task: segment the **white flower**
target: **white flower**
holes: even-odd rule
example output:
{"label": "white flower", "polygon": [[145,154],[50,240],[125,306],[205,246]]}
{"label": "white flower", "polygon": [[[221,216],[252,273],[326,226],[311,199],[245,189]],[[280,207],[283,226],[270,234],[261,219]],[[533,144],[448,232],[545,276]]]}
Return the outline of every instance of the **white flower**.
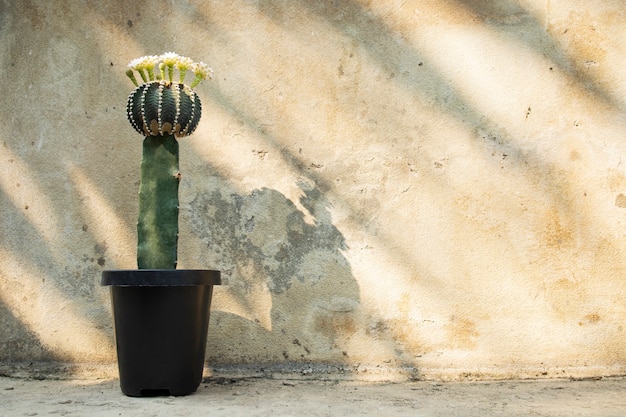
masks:
{"label": "white flower", "polygon": [[[195,62],[187,57],[179,55],[173,52],[167,52],[160,55],[149,55],[134,59],[128,64],[129,72],[127,74],[133,83],[137,84],[136,79],[132,75],[132,71],[137,71],[144,82],[152,81],[161,79],[164,80],[168,76],[169,82],[173,82],[173,74],[176,67],[179,71],[180,83],[183,83],[187,71],[190,70],[194,72],[195,78],[190,87],[192,88],[199,84],[204,79],[211,79],[214,71],[202,62]],[[155,77],[155,67],[158,71]]]}
{"label": "white flower", "polygon": [[198,63],[194,63],[191,67],[192,71],[194,72],[196,76],[201,76],[203,80],[204,79],[211,79],[213,75],[213,70],[209,67],[204,62],[200,62]]}
{"label": "white flower", "polygon": [[195,63],[191,66],[191,70],[195,73],[195,78],[190,87],[193,88],[200,83],[203,79],[211,79],[213,75],[213,70],[204,63],[200,61],[199,63]]}
{"label": "white flower", "polygon": [[157,65],[159,61],[159,57],[154,55],[149,55],[151,56],[147,56],[143,57],[144,61],[143,63],[144,67],[148,73],[149,77],[151,81],[155,80],[154,69],[156,65]]}
{"label": "white flower", "polygon": [[[179,55],[173,52],[169,52],[162,54],[159,58],[162,64],[168,68],[168,73],[170,83],[173,81],[173,77],[174,67],[180,58]],[[161,73],[164,78],[164,70],[160,65],[161,69]]]}
{"label": "white flower", "polygon": [[179,56],[177,61],[176,63],[176,67],[180,70],[186,70],[190,68],[194,63],[194,61],[187,57],[181,56]]}
{"label": "white flower", "polygon": [[159,63],[159,56],[149,55],[132,60],[128,65],[129,69],[137,71],[141,77],[144,82],[148,82],[148,80],[155,80],[154,71],[155,66]]}
{"label": "white flower", "polygon": [[143,69],[143,65],[144,59],[146,57],[141,57],[139,58],[134,59],[128,64],[128,68],[129,68],[132,70],[138,70]]}
{"label": "white flower", "polygon": [[166,65],[172,67],[177,63],[180,57],[179,55],[173,52],[168,52],[163,54],[158,57],[160,61],[164,63]]}
{"label": "white flower", "polygon": [[179,56],[178,60],[176,63],[176,67],[178,68],[179,72],[180,83],[184,83],[185,76],[187,71],[194,63],[190,58],[182,56]]}

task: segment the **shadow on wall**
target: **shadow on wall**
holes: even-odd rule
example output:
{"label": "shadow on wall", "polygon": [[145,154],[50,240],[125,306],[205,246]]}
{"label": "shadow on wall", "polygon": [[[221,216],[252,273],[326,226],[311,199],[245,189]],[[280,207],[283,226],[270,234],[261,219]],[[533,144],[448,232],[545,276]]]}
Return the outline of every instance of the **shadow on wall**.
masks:
{"label": "shadow on wall", "polygon": [[3,352],[3,356],[13,362],[29,362],[35,359],[41,361],[49,361],[53,362],[59,359],[56,355],[44,347],[36,334],[26,328],[18,318],[14,316],[10,309],[6,307],[4,303],[0,302],[0,352]]}
{"label": "shadow on wall", "polygon": [[[97,325],[93,323],[110,323],[109,311],[99,298],[99,278],[104,259],[105,248],[100,245],[80,247],[81,255],[75,255],[79,262],[70,262],[72,254],[53,244],[38,244],[34,242],[53,242],[50,236],[58,223],[49,219],[46,227],[43,220],[34,220],[26,214],[29,210],[38,212],[47,202],[43,196],[39,201],[31,202],[21,211],[0,189],[0,198],[4,198],[1,224],[6,232],[0,238],[0,252],[2,256],[0,267],[0,361],[8,362],[33,361],[71,361],[76,354],[76,350],[82,349],[89,359],[96,360],[111,356],[103,346],[113,346],[113,337],[109,324]],[[75,240],[81,243],[86,231],[84,227],[81,232],[75,234]],[[50,204],[54,208],[59,206]]]}
{"label": "shadow on wall", "polygon": [[267,188],[257,189],[247,195],[232,193],[225,195],[219,190],[197,195],[190,206],[192,230],[206,243],[208,252],[224,270],[228,285],[216,294],[217,305],[220,299],[228,299],[227,310],[213,308],[210,340],[220,340],[220,346],[209,344],[207,358],[211,364],[240,363],[311,362],[321,360],[341,363],[350,356],[345,345],[355,331],[360,306],[359,289],[343,252],[346,248],[345,238],[332,223],[327,198],[315,186],[303,181],[298,184],[302,190],[301,204],[309,213],[304,213],[280,192]]}

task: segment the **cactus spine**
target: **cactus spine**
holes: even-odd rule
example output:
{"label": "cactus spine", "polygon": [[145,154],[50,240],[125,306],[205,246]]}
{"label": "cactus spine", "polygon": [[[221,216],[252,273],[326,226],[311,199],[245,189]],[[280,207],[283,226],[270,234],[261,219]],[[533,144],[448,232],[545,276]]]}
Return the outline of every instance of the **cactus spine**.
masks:
{"label": "cactus spine", "polygon": [[[139,205],[137,259],[138,269],[175,269],[177,263],[178,215],[179,208],[178,189],[181,176],[179,169],[179,145],[177,139],[191,134],[197,126],[201,115],[201,105],[199,96],[191,89],[203,79],[211,77],[211,70],[204,63],[195,63],[188,58],[171,53],[167,53],[160,56],[147,56],[132,61],[126,74],[137,87],[128,97],[127,108],[128,119],[135,130],[144,136],[139,197]],[[196,74],[191,87],[182,83],[188,69]],[[180,83],[172,82],[175,67],[179,70]],[[140,85],[132,71],[136,71],[144,82]]]}

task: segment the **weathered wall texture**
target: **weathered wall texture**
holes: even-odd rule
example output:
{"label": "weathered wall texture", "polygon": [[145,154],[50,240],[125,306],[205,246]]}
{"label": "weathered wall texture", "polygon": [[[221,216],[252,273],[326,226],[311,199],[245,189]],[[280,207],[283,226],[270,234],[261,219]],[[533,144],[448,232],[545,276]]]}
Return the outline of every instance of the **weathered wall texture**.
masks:
{"label": "weathered wall texture", "polygon": [[0,77],[4,84],[0,114],[0,362],[41,361],[111,364],[115,357],[108,292],[99,286],[101,270],[134,268],[138,179],[141,140],[125,119],[125,101],[133,87],[124,74],[127,62],[142,55],[174,51],[208,63],[217,75],[197,88],[205,107],[198,132],[181,142],[181,268],[221,268],[229,285],[216,289],[207,355],[210,365],[337,365],[348,371],[403,370],[410,376],[451,378],[461,376],[475,377],[605,375],[626,372],[626,71],[626,16],[623,1],[542,0],[310,1],[9,1],[0,2]]}

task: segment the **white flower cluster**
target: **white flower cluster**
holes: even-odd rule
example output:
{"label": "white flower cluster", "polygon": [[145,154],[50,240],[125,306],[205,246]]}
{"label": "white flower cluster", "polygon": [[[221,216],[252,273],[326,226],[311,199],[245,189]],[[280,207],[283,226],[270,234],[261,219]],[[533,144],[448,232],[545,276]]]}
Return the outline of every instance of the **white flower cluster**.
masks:
{"label": "white flower cluster", "polygon": [[134,59],[128,65],[128,69],[126,74],[135,85],[139,87],[139,83],[136,78],[133,71],[137,72],[145,84],[152,81],[163,80],[173,82],[174,74],[174,70],[178,68],[179,76],[179,82],[183,84],[188,69],[194,73],[195,78],[189,88],[193,88],[199,84],[204,79],[211,79],[214,71],[202,62],[195,62],[187,57],[181,56],[172,52],[168,52],[161,55],[149,55]]}

